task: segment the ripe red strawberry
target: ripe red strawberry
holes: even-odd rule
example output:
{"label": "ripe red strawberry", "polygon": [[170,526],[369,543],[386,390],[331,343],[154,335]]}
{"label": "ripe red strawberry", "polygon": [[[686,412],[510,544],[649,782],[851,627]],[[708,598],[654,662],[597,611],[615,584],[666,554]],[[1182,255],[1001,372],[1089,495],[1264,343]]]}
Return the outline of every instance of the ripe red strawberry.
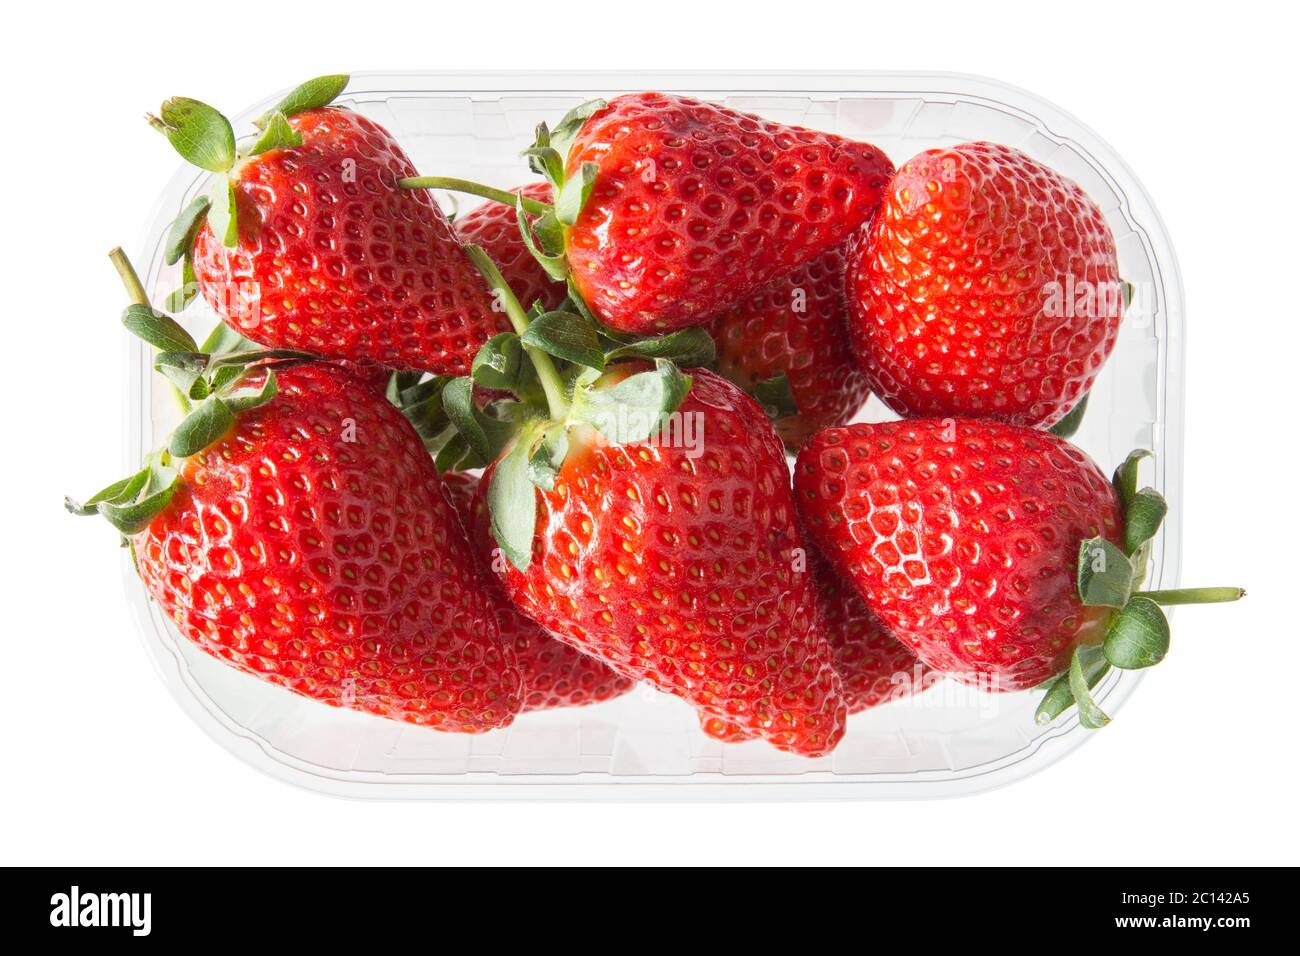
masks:
{"label": "ripe red strawberry", "polygon": [[834,662],[843,682],[850,715],[929,688],[939,676],[917,660],[916,655],[893,636],[869,610],[853,587],[842,581],[816,550],[809,552],[809,571],[816,583],[821,603],[825,630],[834,652]]}
{"label": "ripe red strawberry", "polygon": [[520,707],[520,678],[512,653],[502,647],[482,580],[470,566],[469,547],[455,515],[438,491],[438,478],[420,441],[399,413],[346,372],[321,364],[279,370],[279,394],[265,405],[241,414],[233,428],[214,444],[177,464],[181,484],[168,506],[131,540],[138,569],[150,593],[195,645],[245,671],[315,699],[444,730],[474,733],[508,724]]}
{"label": "ripe red strawberry", "polygon": [[532,148],[526,151],[534,171],[545,176],[553,188],[554,204],[459,179],[420,176],[401,181],[405,189],[442,188],[469,192],[528,211],[533,253],[550,277],[568,281],[586,309],[616,332],[645,335],[704,325],[763,285],[843,243],[872,217],[894,167],[877,147],[808,129],[776,123],[715,104],[675,95],[646,92],[586,103],[567,114],[552,132],[544,123]]}
{"label": "ripe red strawberry", "polygon": [[893,168],[887,157],[874,146],[807,129],[777,123],[715,104],[675,95],[651,92],[618,96],[585,120],[567,157],[568,178],[582,177],[584,164],[594,164],[591,194],[567,232],[565,244],[574,283],[592,311],[611,327],[626,332],[653,333],[702,324],[765,283],[840,244],[872,216]]}
{"label": "ripe red strawberry", "polygon": [[392,375],[392,370],[369,363],[341,363],[343,366],[351,369],[357,377],[382,395],[386,390]]}
{"label": "ripe red strawberry", "polygon": [[927,665],[967,683],[985,683],[993,690],[1019,690],[1036,686],[1065,668],[1076,646],[1101,641],[1111,609],[1081,604],[1075,571],[1082,541],[1098,536],[1122,545],[1125,531],[1118,494],[1099,469],[1078,449],[1049,433],[989,421],[950,419],[851,425],[822,432],[808,441],[800,452],[795,475],[796,499],[808,532],[842,576],[854,584],[872,613]]}
{"label": "ripe red strawberry", "polygon": [[846,279],[846,247],[840,246],[763,287],[717,319],[709,329],[717,345],[717,370],[776,412],[775,425],[787,447],[796,450],[806,437],[816,431],[849,422],[869,396],[869,384],[848,342]]}
{"label": "ripe red strawberry", "polygon": [[[834,666],[842,679],[849,715],[928,689],[941,676],[920,663],[912,652],[889,633],[868,609],[852,586],[844,584],[815,549],[808,552],[808,571],[812,576],[818,592],[824,631],[834,652]],[[725,742],[739,742],[753,737],[736,725],[705,715],[700,720],[704,732]]]}
{"label": "ripe red strawberry", "polygon": [[353,111],[324,105],[340,91],[347,77],[325,77],[303,85],[263,119],[258,141],[238,155],[229,122],[209,106],[192,100],[169,99],[154,122],[185,158],[216,173],[208,206],[201,199],[178,218],[168,253],[169,262],[183,257],[207,303],[233,328],[257,343],[401,369],[453,374],[465,372],[480,344],[509,325],[492,308],[487,291],[464,255],[445,216],[427,193],[398,189],[398,180],[416,172],[404,152],[384,128]]}
{"label": "ripe red strawberry", "polygon": [[1046,724],[1077,703],[1080,723],[1093,729],[1110,721],[1089,694],[1111,667],[1136,670],[1159,663],[1169,647],[1169,626],[1160,605],[1235,601],[1245,594],[1238,587],[1141,591],[1152,540],[1168,509],[1156,490],[1137,487],[1137,465],[1149,452],[1133,452],[1109,481],[1084,453],[1052,433],[983,419],[914,419],[874,425],[860,424],[820,432],[800,450],[795,477],[796,501],[809,533],[845,580],[852,582],[872,613],[928,666],[962,681],[996,691],[1024,690],[1056,677],[1038,709],[1037,721]]}
{"label": "ripe red strawberry", "polygon": [[[443,730],[476,733],[509,724],[521,706],[521,678],[512,647],[503,646],[471,545],[419,437],[400,412],[352,371],[325,363],[276,363],[245,352],[249,365],[206,363],[188,380],[176,372],[195,365],[158,364],[194,407],[141,472],[108,487],[82,505],[66,502],[74,514],[103,514],[129,541],[140,577],[162,610],[195,646],[243,671],[316,700]],[[174,319],[152,310],[129,263],[115,249],[114,258],[136,300],[122,318],[132,332],[171,355],[193,356],[198,348]]]}
{"label": "ripe red strawberry", "polygon": [[704,733],[725,743],[740,743],[756,738],[738,725],[724,719],[701,712],[699,716],[700,728]]}
{"label": "ripe red strawberry", "polygon": [[[200,648],[246,672],[321,701],[447,731],[479,732],[508,724],[520,708],[520,675],[511,650],[502,646],[483,582],[471,565],[469,547],[454,512],[438,492],[438,478],[421,443],[399,413],[346,372],[321,364],[279,370],[279,394],[264,406],[240,414],[237,424],[213,445],[177,463],[180,484],[167,507],[131,539],[137,567],[150,593],[186,636]],[[345,441],[351,421],[356,441]]]}
{"label": "ripe red strawberry", "polygon": [[[526,502],[536,493],[536,520],[524,529],[529,552],[505,562],[501,577],[514,604],[550,632],[623,673],[682,697],[708,715],[730,720],[784,749],[812,757],[831,750],[843,734],[845,706],[829,647],[818,626],[814,590],[807,575],[793,571],[794,549],[803,546],[794,518],[787,466],[779,440],[756,403],[724,378],[698,370],[676,409],[677,435],[660,432],[656,440],[607,444],[588,425],[569,428],[567,452],[549,490],[523,485]],[[532,441],[522,437],[515,450],[494,466],[480,490],[480,498],[504,497],[531,458]],[[589,411],[604,399],[612,401],[644,364],[626,362],[607,373],[573,404]],[[512,521],[499,500],[478,512],[490,515],[494,534]],[[680,374],[661,366],[642,375],[671,377]],[[640,379],[642,395],[653,381]],[[690,441],[687,430],[706,441]]]}
{"label": "ripe red strawberry", "polygon": [[[490,573],[486,571],[490,604],[494,607],[502,641],[513,648],[523,679],[523,710],[528,711],[600,703],[621,695],[632,689],[635,682],[617,674],[602,662],[581,652],[554,638],[515,608]],[[462,472],[450,472],[443,477],[443,485],[457,511],[468,528],[472,527],[474,497],[480,483],[478,477]]]}
{"label": "ripe red strawberry", "polygon": [[851,292],[854,342],[875,393],[900,416],[984,416],[1026,426],[1047,427],[1059,420],[1085,395],[1115,344],[1124,304],[1113,236],[1100,210],[1076,184],[1017,150],[987,142],[923,152],[903,165],[892,180],[854,265]]}
{"label": "ripe red strawberry", "polygon": [[[530,252],[522,237],[514,207],[489,200],[457,218],[454,227],[459,241],[464,244],[474,244],[484,249],[497,265],[506,281],[525,306],[540,302],[544,311],[557,310],[567,295],[565,284],[552,279]],[[539,181],[511,191],[532,199],[545,202],[551,198],[551,186]]]}
{"label": "ripe red strawberry", "polygon": [[[783,449],[775,432],[753,399],[713,372],[684,376],[668,356],[701,363],[709,335],[698,328],[651,340],[609,342],[582,312],[527,313],[484,250],[471,245],[466,250],[502,303],[515,331],[490,340],[475,358],[473,374],[444,383],[441,405],[471,454],[491,463],[476,495],[474,535],[481,541],[515,606],[554,636],[607,664],[626,678],[642,679],[795,754],[817,756],[831,750],[842,736],[846,707],[828,644],[820,631],[814,587],[793,565],[802,552]],[[478,386],[509,394],[484,409],[474,399]]]}

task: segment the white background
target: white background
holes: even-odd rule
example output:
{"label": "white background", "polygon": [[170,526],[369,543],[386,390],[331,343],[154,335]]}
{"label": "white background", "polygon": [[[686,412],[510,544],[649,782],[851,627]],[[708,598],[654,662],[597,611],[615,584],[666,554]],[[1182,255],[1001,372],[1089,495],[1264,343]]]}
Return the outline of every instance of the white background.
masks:
{"label": "white background", "polygon": [[[6,23],[3,206],[7,359],[3,374],[3,608],[0,612],[1,860],[12,863],[847,863],[1297,863],[1295,677],[1297,673],[1296,552],[1295,366],[1300,209],[1296,174],[1294,36],[1276,5],[1112,4],[753,4],[742,17],[719,4],[646,2],[520,7],[490,0],[470,5],[431,4],[327,3],[310,4],[133,4],[119,11],[44,3],[29,27]],[[1189,321],[1183,584],[1245,584],[1251,596],[1236,605],[1179,610],[1173,650],[1106,731],[1060,764],[1005,789],[965,799],[922,803],[702,805],[375,805],[314,796],[261,776],[211,741],[177,709],[147,661],[128,615],[111,531],[62,513],[61,495],[89,493],[117,474],[121,463],[121,292],[103,254],[114,244],[134,242],[154,197],[178,161],[140,119],[166,95],[186,94],[235,109],[313,74],[377,68],[492,69],[542,67],[923,69],[983,73],[1032,90],[1082,119],[1124,155],[1160,208],[1181,260]]]}

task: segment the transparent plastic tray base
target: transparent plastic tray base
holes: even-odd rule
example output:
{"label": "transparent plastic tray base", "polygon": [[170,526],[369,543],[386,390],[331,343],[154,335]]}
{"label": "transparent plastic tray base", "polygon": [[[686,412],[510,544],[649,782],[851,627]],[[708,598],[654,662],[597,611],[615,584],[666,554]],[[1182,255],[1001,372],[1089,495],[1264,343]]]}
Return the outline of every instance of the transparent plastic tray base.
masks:
{"label": "transparent plastic tray base", "polygon": [[[760,742],[726,746],[703,735],[686,704],[644,688],[603,705],[522,715],[511,728],[478,736],[444,734],[314,703],[234,671],[189,646],[148,600],[128,563],[125,582],[150,655],[177,701],[210,735],[241,758],[274,776],[329,794],[371,798],[834,799],[938,797],[974,792],[1011,782],[1060,758],[1089,737],[1072,716],[1044,729],[1033,723],[1037,694],[986,695],[947,681],[918,696],[853,716],[844,742],[830,755],[814,760],[783,754]],[[1106,214],[1117,241],[1121,273],[1138,290],[1114,352],[1094,388],[1084,425],[1074,440],[1108,470],[1135,446],[1156,451],[1154,485],[1172,504],[1152,559],[1152,586],[1173,587],[1178,573],[1182,405],[1182,293],[1174,254],[1158,215],[1135,177],[1109,147],[1078,121],[1033,95],[988,79],[951,75],[891,73],[515,74],[356,73],[341,101],[388,127],[422,171],[511,186],[529,179],[518,152],[535,126],[594,96],[654,88],[700,96],[771,118],[874,142],[899,163],[927,148],[984,138],[1017,147],[1079,182]],[[127,400],[130,463],[163,439],[176,420],[170,398],[151,373],[146,349],[136,342],[127,351],[133,374]],[[135,258],[156,298],[179,285],[178,268],[162,265],[162,243],[169,222],[202,186],[202,176],[187,168],[177,173],[157,203]],[[1140,679],[1131,673],[1112,673],[1097,693],[1102,706],[1113,715]],[[191,332],[206,333],[217,320],[200,301],[184,315]],[[894,417],[873,399],[859,417],[873,422]],[[241,129],[276,99],[270,97],[237,117]]]}

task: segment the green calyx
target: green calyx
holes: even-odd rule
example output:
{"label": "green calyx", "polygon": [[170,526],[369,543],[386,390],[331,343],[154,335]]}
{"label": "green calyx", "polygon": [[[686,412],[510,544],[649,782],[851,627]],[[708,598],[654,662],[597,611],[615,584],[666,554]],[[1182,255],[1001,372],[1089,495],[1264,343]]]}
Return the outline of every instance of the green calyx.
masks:
{"label": "green calyx", "polygon": [[242,161],[274,150],[302,146],[302,136],[288,123],[289,117],[328,105],[345,89],[349,78],[345,74],[313,78],[290,91],[280,102],[254,123],[257,133],[239,145],[231,122],[213,107],[194,99],[179,96],[164,101],[157,114],[146,114],[149,124],[165,136],[184,160],[213,174],[202,193],[188,204],[175,219],[166,239],[165,258],[169,265],[183,260],[183,286],[168,297],[168,307],[180,312],[193,300],[196,287],[191,253],[195,238],[205,221],[228,249],[237,247],[239,234],[234,175]]}
{"label": "green calyx", "polygon": [[260,130],[265,131],[273,125],[277,116],[289,117],[330,105],[336,98],[342,94],[351,79],[348,74],[335,74],[317,77],[309,80],[290,90],[278,103],[253,124]]}
{"label": "green calyx", "polygon": [[144,467],[139,471],[106,487],[82,503],[66,496],[63,505],[70,513],[81,516],[102,515],[124,536],[134,534],[146,528],[157,514],[163,510],[171,500],[180,484],[179,476],[171,464],[170,454],[164,449],[147,457]]}
{"label": "green calyx", "polygon": [[[522,571],[530,565],[538,489],[550,492],[571,448],[579,441],[601,440],[615,444],[643,442],[657,436],[688,393],[692,379],[678,367],[710,364],[714,358],[714,342],[703,329],[690,329],[655,338],[635,339],[609,332],[572,299],[553,311],[523,308],[489,257],[476,246],[465,247],[514,330],[493,336],[477,353],[469,376],[450,379],[393,378],[388,396],[415,425],[442,471],[494,465],[487,496],[492,535],[509,561]],[[653,363],[646,370],[630,362]]]}
{"label": "green calyx", "polygon": [[1065,439],[1072,438],[1077,432],[1082,423],[1088,404],[1089,394],[1085,393],[1067,414],[1058,422],[1048,429],[1051,433]]}
{"label": "green calyx", "polygon": [[[443,392],[444,407],[453,423],[480,460],[496,462],[487,492],[492,535],[509,561],[522,572],[530,565],[536,516],[536,489],[551,491],[574,441],[573,429],[592,428],[611,444],[643,443],[660,432],[690,390],[691,378],[666,359],[656,359],[653,368],[607,382],[604,373],[590,367],[564,368],[565,407],[562,417],[557,418],[545,408],[519,400],[496,403],[498,418],[477,406],[473,400],[473,380],[468,377],[452,381]],[[524,354],[535,360],[534,348],[526,348]],[[610,372],[620,373],[626,370],[615,367]]]}
{"label": "green calyx", "polygon": [[786,374],[782,373],[768,379],[755,383],[749,391],[762,408],[767,416],[774,422],[786,418],[797,416],[800,412],[790,382]]}
{"label": "green calyx", "polygon": [[[143,530],[169,503],[181,482],[173,462],[201,452],[226,434],[241,413],[268,403],[279,392],[274,364],[312,359],[308,354],[282,350],[262,350],[222,324],[200,346],[173,317],[152,308],[142,282],[121,248],[109,253],[131,301],[121,316],[126,330],[158,350],[153,367],[171,382],[184,416],[161,449],[149,454],[141,470],[106,487],[82,503],[65,497],[65,508],[76,515],[101,514],[125,536]],[[259,384],[249,385],[246,380],[258,371],[264,372]]]}
{"label": "green calyx", "polygon": [[1138,488],[1138,468],[1150,451],[1136,450],[1118,467],[1112,480],[1121,505],[1124,522],[1123,547],[1099,536],[1080,543],[1077,567],[1077,588],[1080,601],[1087,606],[1112,608],[1101,644],[1076,646],[1066,672],[1051,681],[1035,715],[1038,724],[1047,724],[1075,705],[1081,725],[1092,730],[1111,721],[1094,700],[1091,693],[1112,668],[1135,670],[1153,666],[1165,658],[1170,644],[1170,627],[1161,605],[1216,603],[1239,600],[1246,593],[1240,588],[1201,588],[1155,591],[1141,591],[1152,543],[1168,510],[1164,499],[1153,488]]}
{"label": "green calyx", "polygon": [[425,188],[467,193],[515,207],[521,235],[529,251],[553,280],[569,282],[570,300],[575,304],[582,302],[573,286],[565,249],[565,229],[575,224],[595,186],[598,168],[594,163],[584,163],[570,176],[567,170],[568,154],[586,119],[605,106],[605,100],[592,100],[579,105],[565,115],[552,131],[544,122],[537,127],[534,143],[522,153],[532,171],[544,177],[551,186],[553,202],[546,203],[504,190],[462,179],[447,177],[411,177],[398,181],[403,189]]}

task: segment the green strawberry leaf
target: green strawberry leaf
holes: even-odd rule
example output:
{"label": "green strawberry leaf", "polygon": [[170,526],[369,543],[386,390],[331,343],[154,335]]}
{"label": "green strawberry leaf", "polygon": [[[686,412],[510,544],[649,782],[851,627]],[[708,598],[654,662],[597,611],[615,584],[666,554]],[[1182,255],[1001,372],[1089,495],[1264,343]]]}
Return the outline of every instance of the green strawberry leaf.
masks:
{"label": "green strawberry leaf", "polygon": [[531,221],[533,232],[543,251],[549,256],[561,258],[564,254],[565,248],[564,229],[557,219],[553,210],[549,210],[534,217]]}
{"label": "green strawberry leaf", "polygon": [[620,444],[643,441],[658,433],[668,416],[676,411],[690,388],[691,379],[670,362],[657,359],[655,369],[630,376],[612,387],[601,390],[588,387],[577,388],[570,415],[574,420],[589,423],[613,443]]}
{"label": "green strawberry leaf", "polygon": [[508,560],[521,572],[526,571],[531,561],[533,538],[536,526],[537,490],[530,476],[530,448],[532,431],[522,434],[511,450],[494,468],[489,485],[487,498],[492,536]]}
{"label": "green strawberry leaf", "polygon": [[576,291],[571,279],[568,283],[568,304],[585,317],[589,318],[597,328],[603,339],[611,343],[611,347],[618,347],[637,344],[652,341],[661,337],[647,337],[639,333],[618,331],[595,318]]}
{"label": "green strawberry leaf", "polygon": [[566,274],[562,278],[566,285],[569,303],[574,309],[599,328],[602,334],[614,341],[629,344],[637,340],[636,336],[622,336],[605,326],[591,310],[578,290],[571,273],[566,267]]}
{"label": "green strawberry leaf", "polygon": [[224,391],[248,373],[253,364],[269,360],[282,359],[304,360],[312,356],[288,350],[265,350],[254,346],[250,349],[231,352],[177,351],[162,352],[155,356],[154,368],[191,398],[200,399],[213,392]]}
{"label": "green strawberry leaf", "polygon": [[236,194],[233,181],[227,176],[214,177],[212,188],[212,201],[207,213],[207,221],[213,232],[227,248],[235,248],[238,243],[238,229],[236,207]]}
{"label": "green strawberry leaf", "polygon": [[164,261],[169,265],[174,264],[191,251],[196,234],[202,225],[206,211],[211,204],[211,198],[207,195],[201,194],[194,199],[179,213],[170,226],[164,245]]}
{"label": "green strawberry leaf", "polygon": [[1152,456],[1152,452],[1144,449],[1138,449],[1131,452],[1116,470],[1113,475],[1112,482],[1119,495],[1122,507],[1126,510],[1137,492],[1138,468],[1141,461],[1145,458]]}
{"label": "green strawberry leaf", "polygon": [[199,101],[183,97],[175,97],[163,102],[158,117],[149,117],[150,124],[165,135],[182,158],[200,168],[219,173],[228,171],[234,164],[236,157],[235,137],[229,121],[217,110]]}
{"label": "green strawberry leaf", "polygon": [[754,385],[752,393],[770,419],[776,419],[795,416],[800,413],[793,394],[791,384],[785,374],[778,375]]}
{"label": "green strawberry leaf", "polygon": [[178,288],[169,293],[166,299],[167,308],[173,312],[183,312],[190,304],[198,294],[199,288],[193,265],[192,255],[186,254],[183,261],[182,276],[182,283]]}
{"label": "green strawberry leaf", "polygon": [[473,398],[473,380],[466,375],[448,381],[442,392],[442,399],[445,412],[452,423],[478,457],[485,461],[493,461],[515,432],[514,424],[492,418],[479,409]]}
{"label": "green strawberry leaf", "polygon": [[553,491],[555,480],[567,454],[569,446],[566,429],[561,425],[557,424],[547,429],[529,461],[529,477],[533,484],[546,491]]}
{"label": "green strawberry leaf", "polygon": [[220,354],[251,350],[258,348],[257,344],[248,339],[236,330],[222,322],[215,326],[201,345],[199,351],[209,354]]}
{"label": "green strawberry leaf", "polygon": [[260,135],[248,150],[247,155],[254,156],[278,149],[298,147],[303,144],[302,135],[291,127],[284,113],[275,111],[264,117],[264,125]]}
{"label": "green strawberry leaf", "polygon": [[1093,606],[1123,607],[1128,601],[1134,585],[1134,568],[1128,556],[1111,542],[1100,536],[1081,542],[1079,551],[1077,577],[1078,594],[1083,604]]}
{"label": "green strawberry leaf", "polygon": [[145,467],[135,474],[111,485],[94,496],[83,505],[65,498],[65,508],[77,515],[101,514],[123,535],[134,534],[145,529],[171,500],[180,483],[178,473],[156,455],[151,455]]}
{"label": "green strawberry leaf", "polygon": [[435,466],[440,473],[469,470],[482,467],[487,463],[476,454],[462,435],[453,430],[435,456]]}
{"label": "green strawberry leaf", "polygon": [[1144,596],[1134,596],[1112,622],[1107,632],[1103,646],[1106,659],[1116,667],[1123,669],[1139,669],[1153,666],[1163,660],[1170,646],[1170,630],[1167,618],[1158,604]]}
{"label": "green strawberry leaf", "polygon": [[143,531],[170,502],[180,484],[179,477],[173,472],[173,480],[167,485],[136,501],[120,504],[103,501],[96,509],[122,534],[129,535]]}
{"label": "green strawberry leaf", "polygon": [[1075,648],[1068,673],[1069,688],[1073,696],[1078,709],[1080,724],[1086,728],[1097,729],[1104,726],[1110,722],[1110,718],[1100,709],[1091,696],[1088,677],[1083,668],[1080,648]]}
{"label": "green strawberry leaf", "polygon": [[547,212],[531,220],[521,203],[516,203],[516,215],[521,235],[526,247],[551,279],[561,281],[569,277],[569,268],[564,252],[562,228],[552,212]]}
{"label": "green strawberry leaf", "polygon": [[264,405],[278,394],[278,383],[274,370],[268,369],[262,385],[258,388],[241,389],[225,395],[222,400],[229,411],[235,414]]}
{"label": "green strawberry leaf", "polygon": [[516,393],[520,382],[522,351],[519,336],[513,333],[499,333],[491,338],[480,348],[473,361],[471,375],[474,381],[487,388],[508,390]]}
{"label": "green strawberry leaf", "polygon": [[[245,367],[238,365],[217,365],[211,373],[208,383],[212,391],[220,391],[230,386],[245,374]],[[240,354],[236,352],[230,354]]]}
{"label": "green strawberry leaf", "polygon": [[294,88],[274,107],[254,123],[260,129],[265,129],[273,120],[274,114],[279,113],[288,117],[329,105],[341,94],[348,84],[350,78],[348,74],[320,76],[307,81]]}
{"label": "green strawberry leaf", "polygon": [[396,404],[425,443],[438,439],[452,426],[443,404],[442,395],[449,378],[440,377],[399,392]]}
{"label": "green strawberry leaf", "polygon": [[88,516],[98,513],[98,505],[103,502],[118,503],[135,499],[151,477],[147,467],[134,474],[115,482],[98,492],[83,503],[78,502],[70,497],[65,497],[64,502],[66,510],[78,516]]}
{"label": "green strawberry leaf", "polygon": [[179,390],[183,396],[195,400],[200,400],[206,397],[212,390],[205,376],[208,369],[208,355],[202,352],[186,351],[169,351],[160,353],[155,356],[154,369],[161,374]]}
{"label": "green strawberry leaf", "polygon": [[169,450],[174,457],[181,458],[188,457],[206,448],[224,435],[235,422],[234,413],[220,397],[210,396],[195,407],[173,432],[169,444]]}
{"label": "green strawberry leaf", "polygon": [[606,363],[621,359],[665,359],[673,362],[680,367],[697,367],[710,365],[716,359],[716,346],[708,332],[701,328],[690,328],[661,336],[642,339],[619,345],[604,354]]}
{"label": "green strawberry leaf", "polygon": [[595,163],[584,162],[576,176],[569,177],[560,188],[555,200],[555,216],[559,222],[570,226],[575,224],[595,185],[599,167]]}
{"label": "green strawberry leaf", "polygon": [[191,335],[172,318],[145,305],[132,303],[123,311],[121,319],[123,325],[134,335],[143,340],[161,352],[198,352],[198,347]]}
{"label": "green strawberry leaf", "polygon": [[265,349],[255,345],[251,350],[230,352],[209,356],[209,367],[215,369],[227,366],[245,367],[255,363],[271,360],[293,359],[299,361],[313,361],[319,357],[308,353],[285,349]]}
{"label": "green strawberry leaf", "polygon": [[1059,421],[1049,429],[1051,433],[1065,439],[1072,438],[1077,432],[1083,420],[1088,404],[1089,394],[1085,393],[1070,411]]}
{"label": "green strawberry leaf", "polygon": [[[1075,704],[1075,698],[1070,686],[1070,675],[1068,670],[1051,682],[1035,713],[1036,724],[1044,725],[1049,723]],[[1093,690],[1109,671],[1111,665],[1105,658],[1100,648],[1092,646],[1078,647],[1076,653],[1080,661],[1087,688]]]}
{"label": "green strawberry leaf", "polygon": [[448,376],[424,378],[421,372],[399,373],[392,381],[396,389],[395,403],[401,409],[436,398],[440,404],[442,391],[451,380]]}
{"label": "green strawberry leaf", "polygon": [[[461,461],[472,454],[462,435],[453,431],[433,454],[435,467],[439,474],[462,470]],[[426,449],[430,444],[426,442]]]}
{"label": "green strawberry leaf", "polygon": [[562,161],[567,162],[568,154],[574,140],[589,117],[607,105],[604,99],[594,99],[580,104],[564,115],[548,137],[548,143],[562,157]]}
{"label": "green strawberry leaf", "polygon": [[1135,555],[1139,549],[1154,537],[1167,514],[1168,506],[1162,496],[1152,488],[1144,488],[1132,496],[1125,513],[1125,547],[1130,555]]}
{"label": "green strawberry leaf", "polygon": [[580,315],[571,312],[555,311],[543,314],[534,319],[520,339],[522,345],[537,348],[557,358],[590,368],[603,369],[605,364],[604,353],[595,327]]}
{"label": "green strawberry leaf", "polygon": [[[530,169],[545,178],[550,184],[558,189],[562,186],[565,180],[564,163],[562,156],[547,144],[533,146],[525,150],[520,154],[527,159]],[[539,134],[544,127],[539,127]]]}
{"label": "green strawberry leaf", "polygon": [[421,384],[423,377],[423,372],[399,371],[390,376],[385,392],[387,400],[399,408],[404,405],[401,397],[404,392]]}

